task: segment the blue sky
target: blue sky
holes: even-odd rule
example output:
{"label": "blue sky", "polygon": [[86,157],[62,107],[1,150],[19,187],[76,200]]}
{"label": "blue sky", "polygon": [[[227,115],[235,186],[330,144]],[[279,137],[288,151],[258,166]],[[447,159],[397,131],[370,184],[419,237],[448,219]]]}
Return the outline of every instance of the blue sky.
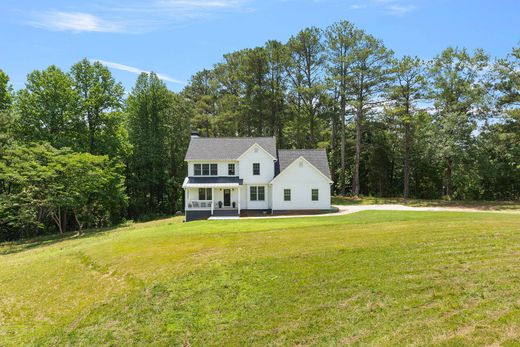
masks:
{"label": "blue sky", "polygon": [[492,56],[504,56],[520,41],[520,0],[485,1],[473,0],[216,0],[110,0],[106,1],[40,0],[0,0],[0,68],[7,72],[16,90],[24,86],[26,74],[35,69],[42,69],[53,63],[65,70],[84,57],[105,62],[111,69],[115,77],[129,90],[133,86],[138,72],[153,70],[159,74],[173,91],[181,90],[192,74],[221,60],[223,54],[243,48],[261,45],[268,39],[286,40],[301,29],[308,26],[324,27],[338,20],[348,20],[375,36],[384,40],[385,44],[399,55],[407,54],[429,59],[449,45],[484,49]]}

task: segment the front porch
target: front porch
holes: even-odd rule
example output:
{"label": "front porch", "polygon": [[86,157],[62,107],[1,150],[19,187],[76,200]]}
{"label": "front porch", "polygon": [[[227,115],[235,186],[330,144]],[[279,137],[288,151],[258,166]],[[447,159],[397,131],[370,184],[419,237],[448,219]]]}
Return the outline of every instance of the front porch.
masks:
{"label": "front porch", "polygon": [[213,216],[239,216],[241,209],[240,203],[241,193],[241,183],[238,179],[231,177],[225,180],[218,177],[211,180],[204,180],[190,177],[185,180],[183,186],[185,193],[185,208],[187,221],[190,214],[198,219],[202,219]]}

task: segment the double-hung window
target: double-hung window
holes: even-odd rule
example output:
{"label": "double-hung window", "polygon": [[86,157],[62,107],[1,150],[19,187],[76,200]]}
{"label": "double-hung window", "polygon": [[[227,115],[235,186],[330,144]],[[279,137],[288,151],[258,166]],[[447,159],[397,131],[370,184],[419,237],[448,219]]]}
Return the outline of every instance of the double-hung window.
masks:
{"label": "double-hung window", "polygon": [[250,200],[253,201],[265,201],[265,187],[261,186],[251,186],[250,189]]}
{"label": "double-hung window", "polygon": [[210,188],[199,188],[199,200],[205,201],[210,200],[212,200],[212,189]]}
{"label": "double-hung window", "polygon": [[319,199],[319,190],[317,189],[312,189],[311,192],[311,197],[312,201],[318,201]]}
{"label": "double-hung window", "polygon": [[201,176],[202,174],[201,164],[194,164],[194,175],[197,176]]}
{"label": "double-hung window", "polygon": [[197,176],[217,176],[218,174],[218,165],[216,164],[194,164],[194,175]]}
{"label": "double-hung window", "polygon": [[228,166],[228,175],[230,176],[234,176],[235,174],[235,164],[233,163],[229,163]]}
{"label": "double-hung window", "polygon": [[291,189],[284,189],[284,201],[291,201]]}
{"label": "double-hung window", "polygon": [[212,177],[213,176],[217,176],[218,174],[218,165],[216,164],[210,164],[210,169]]}
{"label": "double-hung window", "polygon": [[253,175],[260,175],[260,163],[253,163]]}
{"label": "double-hung window", "polygon": [[202,175],[205,176],[209,176],[210,172],[210,164],[202,164]]}

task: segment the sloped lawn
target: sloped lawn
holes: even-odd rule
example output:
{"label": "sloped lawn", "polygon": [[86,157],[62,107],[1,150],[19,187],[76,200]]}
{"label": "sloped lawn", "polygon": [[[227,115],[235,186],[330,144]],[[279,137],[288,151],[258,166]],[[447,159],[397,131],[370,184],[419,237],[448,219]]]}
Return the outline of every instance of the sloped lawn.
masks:
{"label": "sloped lawn", "polygon": [[108,231],[91,233],[81,238],[43,239],[0,246],[0,322],[0,345],[216,345],[388,345],[518,345],[520,341],[520,214],[367,211],[346,216],[291,219],[224,221],[181,223],[179,218],[140,224]]}

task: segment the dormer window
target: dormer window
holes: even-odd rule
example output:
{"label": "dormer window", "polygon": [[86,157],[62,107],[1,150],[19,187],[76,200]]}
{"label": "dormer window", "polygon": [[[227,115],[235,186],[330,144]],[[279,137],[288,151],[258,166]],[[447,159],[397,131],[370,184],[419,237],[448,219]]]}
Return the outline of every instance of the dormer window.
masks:
{"label": "dormer window", "polygon": [[253,163],[253,175],[260,175],[260,163]]}

